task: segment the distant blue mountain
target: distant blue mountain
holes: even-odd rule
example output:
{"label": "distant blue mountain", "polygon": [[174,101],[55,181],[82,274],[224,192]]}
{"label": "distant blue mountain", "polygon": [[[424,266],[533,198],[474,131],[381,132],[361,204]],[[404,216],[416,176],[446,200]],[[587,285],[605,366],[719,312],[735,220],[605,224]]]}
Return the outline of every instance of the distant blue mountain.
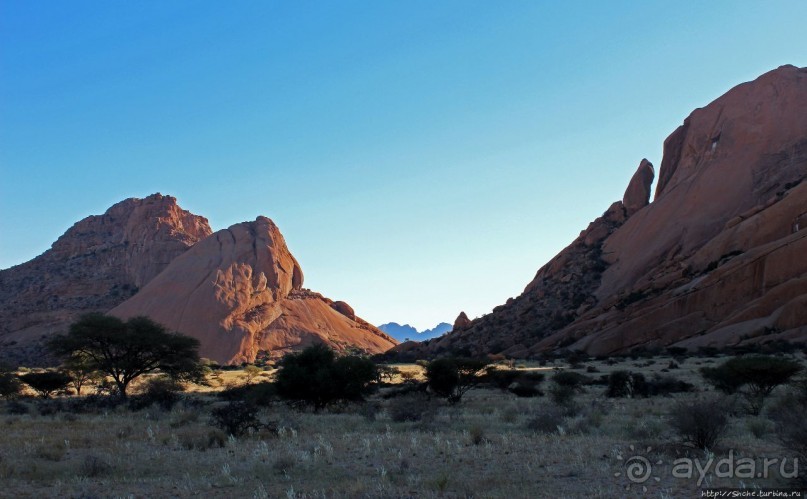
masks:
{"label": "distant blue mountain", "polygon": [[401,325],[395,322],[391,322],[378,326],[379,329],[401,342],[409,340],[414,341],[423,341],[441,336],[452,329],[452,325],[444,322],[439,324],[433,328],[422,331],[418,331],[413,327],[408,324]]}

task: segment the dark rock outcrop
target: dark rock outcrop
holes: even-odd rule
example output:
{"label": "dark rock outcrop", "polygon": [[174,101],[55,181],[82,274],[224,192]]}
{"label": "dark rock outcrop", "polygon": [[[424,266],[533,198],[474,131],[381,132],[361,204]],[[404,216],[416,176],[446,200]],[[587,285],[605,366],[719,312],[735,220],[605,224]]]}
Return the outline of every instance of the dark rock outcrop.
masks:
{"label": "dark rock outcrop", "polygon": [[471,325],[471,320],[469,319],[464,311],[461,311],[457,318],[456,318],[453,326],[453,330],[460,330],[466,328]]}
{"label": "dark rock outcrop", "polygon": [[624,194],[622,202],[626,212],[626,216],[631,216],[649,204],[651,192],[651,186],[655,176],[655,172],[653,166],[647,159],[643,159],[631,180]]}

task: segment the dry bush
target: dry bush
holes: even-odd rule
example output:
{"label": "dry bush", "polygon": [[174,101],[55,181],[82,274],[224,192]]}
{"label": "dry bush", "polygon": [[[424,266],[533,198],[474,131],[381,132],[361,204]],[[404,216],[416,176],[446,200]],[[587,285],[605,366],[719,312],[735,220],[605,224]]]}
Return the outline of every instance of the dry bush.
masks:
{"label": "dry bush", "polygon": [[558,433],[563,426],[565,419],[564,412],[560,407],[544,406],[539,409],[527,422],[527,428],[536,432],[546,434]]}
{"label": "dry bush", "polygon": [[227,404],[213,409],[211,413],[213,425],[223,430],[230,435],[239,436],[251,429],[255,430],[259,429],[262,425],[257,416],[257,408],[254,406],[245,402],[231,402]]}
{"label": "dry bush", "polygon": [[746,420],[745,426],[749,433],[758,439],[764,439],[773,429],[773,423],[769,419],[762,417],[751,417]]}
{"label": "dry bush", "polygon": [[11,400],[6,402],[5,409],[5,413],[11,415],[23,415],[29,413],[29,409],[28,405],[24,403],[17,400]]}
{"label": "dry bush", "polygon": [[176,381],[169,378],[160,376],[149,379],[143,386],[140,394],[129,399],[129,408],[132,410],[141,410],[148,407],[157,406],[164,410],[170,410],[180,399],[180,393],[184,389],[181,384]]}
{"label": "dry bush", "polygon": [[510,406],[503,408],[500,412],[500,418],[502,422],[509,423],[513,423],[517,421],[519,414],[519,410],[514,406]]}
{"label": "dry bush", "polygon": [[100,457],[95,455],[87,455],[82,462],[79,469],[79,475],[93,478],[108,474],[112,471],[112,466],[107,461]]}
{"label": "dry bush", "polygon": [[54,462],[58,462],[63,460],[67,451],[64,444],[56,443],[42,443],[34,449],[34,455],[39,458]]}
{"label": "dry bush", "polygon": [[479,445],[489,440],[485,439],[485,431],[481,426],[477,425],[472,425],[468,431],[469,437],[470,442],[474,445]]}
{"label": "dry bush", "polygon": [[387,411],[391,419],[396,422],[415,422],[433,419],[436,411],[435,404],[424,394],[413,393],[391,399],[387,406]]}
{"label": "dry bush", "polygon": [[731,409],[731,405],[727,399],[721,398],[712,398],[680,402],[675,405],[670,415],[670,424],[684,443],[688,444],[700,449],[712,449],[722,437],[728,428],[729,416]]}
{"label": "dry bush", "polygon": [[769,413],[774,423],[777,436],[781,443],[787,448],[799,454],[803,460],[807,460],[807,427],[804,423],[804,418],[807,411],[807,381],[802,381],[797,387],[787,393],[771,407]]}
{"label": "dry bush", "polygon": [[172,428],[176,428],[186,426],[193,423],[197,422],[201,413],[193,409],[186,409],[175,412],[169,424]]}
{"label": "dry bush", "polygon": [[223,448],[227,444],[228,437],[224,432],[218,429],[207,429],[191,428],[176,433],[177,441],[182,448],[193,451],[205,451],[211,449]]}

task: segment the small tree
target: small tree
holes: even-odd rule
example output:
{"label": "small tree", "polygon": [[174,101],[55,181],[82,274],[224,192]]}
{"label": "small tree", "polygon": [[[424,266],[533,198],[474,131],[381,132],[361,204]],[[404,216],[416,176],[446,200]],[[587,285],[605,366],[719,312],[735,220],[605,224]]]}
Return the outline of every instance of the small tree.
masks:
{"label": "small tree", "polygon": [[170,333],[165,328],[146,317],[134,317],[125,322],[115,317],[95,313],[86,315],[70,326],[69,334],[50,340],[49,347],[56,355],[67,357],[85,355],[91,367],[112,377],[121,396],[126,399],[126,390],[131,382],[144,374],[159,370],[176,381],[203,382],[203,374],[198,355],[199,341],[193,338],[176,333]]}
{"label": "small tree", "polygon": [[386,365],[377,366],[379,377],[379,382],[385,380],[390,383],[394,380],[395,376],[401,374],[401,371],[397,368],[392,366]]}
{"label": "small tree", "polygon": [[44,398],[49,398],[52,393],[57,391],[64,390],[72,380],[70,376],[64,373],[56,371],[48,371],[39,373],[28,373],[19,377],[22,381],[30,386]]}
{"label": "small tree", "polygon": [[440,358],[429,363],[426,369],[426,375],[429,386],[434,393],[447,399],[449,403],[454,404],[460,402],[464,394],[476,385],[482,380],[480,376],[484,371],[488,364],[486,360],[467,358]]}
{"label": "small tree", "polygon": [[69,357],[64,363],[62,367],[63,371],[72,378],[71,384],[76,391],[76,394],[80,396],[82,388],[88,383],[99,381],[102,376],[95,368],[90,358],[86,355],[79,353]]}
{"label": "small tree", "polygon": [[245,384],[250,384],[261,374],[262,370],[258,367],[251,364],[244,367],[244,374]]}
{"label": "small tree", "polygon": [[703,377],[716,388],[726,393],[734,393],[745,387],[744,395],[749,404],[750,412],[755,415],[759,414],[764,404],[765,399],[771,394],[776,387],[788,383],[798,374],[802,371],[802,366],[796,361],[787,359],[760,355],[737,357],[730,359],[718,367],[712,368],[705,368],[701,370]]}

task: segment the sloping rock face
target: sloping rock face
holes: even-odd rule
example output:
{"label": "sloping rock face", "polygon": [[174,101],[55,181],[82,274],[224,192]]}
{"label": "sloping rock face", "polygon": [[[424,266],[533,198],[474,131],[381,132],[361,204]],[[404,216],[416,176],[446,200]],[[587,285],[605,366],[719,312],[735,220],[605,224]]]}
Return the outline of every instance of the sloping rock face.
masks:
{"label": "sloping rock face", "polygon": [[339,350],[357,348],[372,353],[380,353],[394,346],[398,342],[356,316],[352,308],[344,302],[335,302],[303,288],[303,274],[299,264],[290,253],[283,237],[276,225],[269,218],[259,217],[253,222],[237,224],[208,237],[177,258],[137,294],[109,312],[124,319],[138,315],[146,315],[172,329],[197,338],[201,343],[200,355],[222,363],[253,362],[259,354],[279,357],[291,350],[297,350],[316,342],[325,343]]}
{"label": "sloping rock face", "polygon": [[784,339],[794,341],[807,339],[807,184],[807,89],[807,68],[784,66],[734,88],[704,108],[696,109],[666,141],[654,201],[645,203],[652,179],[652,166],[643,161],[627,189],[623,202],[616,203],[574,242],[540,270],[523,294],[462,330],[427,345],[418,353],[427,355],[449,350],[528,356],[560,348],[580,349],[599,356],[623,352],[637,347],[731,345]]}
{"label": "sloping rock face", "polygon": [[200,240],[211,234],[208,220],[180,208],[173,197],[155,194],[143,199],[130,198],[114,205],[102,215],[88,217],[78,222],[56,241],[48,251],[30,261],[0,272],[0,359],[14,364],[35,365],[43,361],[42,340],[55,333],[63,333],[72,320],[84,313],[108,310],[130,297],[162,271],[170,262]]}

